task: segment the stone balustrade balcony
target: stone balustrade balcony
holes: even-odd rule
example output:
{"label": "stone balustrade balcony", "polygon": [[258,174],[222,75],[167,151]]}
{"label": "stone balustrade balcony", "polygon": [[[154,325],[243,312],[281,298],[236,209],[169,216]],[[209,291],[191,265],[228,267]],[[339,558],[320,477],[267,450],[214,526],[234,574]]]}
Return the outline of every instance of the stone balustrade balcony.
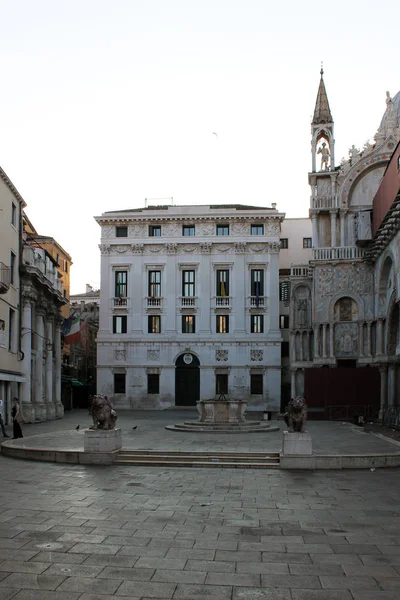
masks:
{"label": "stone balustrade balcony", "polygon": [[147,309],[162,309],[163,305],[163,297],[146,297],[146,305]]}
{"label": "stone balustrade balcony", "polygon": [[247,304],[249,309],[259,309],[266,310],[267,306],[267,296],[250,296],[249,295]]}
{"label": "stone balustrade balcony", "polygon": [[359,260],[363,258],[365,254],[365,249],[361,248],[357,246],[342,246],[344,247],[324,248],[315,248],[312,250],[313,256],[311,260],[316,261],[349,260]]}
{"label": "stone balustrade balcony", "polygon": [[310,277],[310,270],[308,265],[291,265],[290,270],[290,277],[293,277],[306,278]]}
{"label": "stone balustrade balcony", "polygon": [[214,298],[215,304],[215,308],[231,308],[232,304],[232,297],[230,296],[215,296]]}
{"label": "stone balustrade balcony", "polygon": [[40,274],[44,276],[55,290],[61,294],[62,292],[62,281],[60,278],[56,267],[46,254],[45,249],[31,246],[25,246],[23,249],[23,264],[27,267],[35,268]]}
{"label": "stone balustrade balcony", "polygon": [[196,308],[197,304],[197,297],[193,296],[180,296],[178,300],[180,308]]}
{"label": "stone balustrade balcony", "polygon": [[339,200],[336,194],[333,196],[311,197],[311,208],[316,209],[323,210],[327,210],[337,208],[339,208]]}
{"label": "stone balustrade balcony", "polygon": [[113,297],[111,300],[112,308],[115,309],[124,309],[128,310],[130,307],[130,298],[128,297]]}

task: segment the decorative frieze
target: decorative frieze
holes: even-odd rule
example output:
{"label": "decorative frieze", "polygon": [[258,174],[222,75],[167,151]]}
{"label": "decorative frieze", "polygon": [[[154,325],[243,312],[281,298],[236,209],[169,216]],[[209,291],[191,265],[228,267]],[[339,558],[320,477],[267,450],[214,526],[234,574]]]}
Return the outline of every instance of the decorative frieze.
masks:
{"label": "decorative frieze", "polygon": [[148,349],[147,352],[147,360],[150,361],[155,361],[159,362],[160,360],[160,351],[158,350],[152,349]]}
{"label": "decorative frieze", "polygon": [[221,362],[228,361],[228,350],[217,349],[215,354],[216,356],[216,360],[217,362]]}
{"label": "decorative frieze", "polygon": [[118,361],[126,361],[126,350],[122,349],[118,349],[116,350],[115,351],[115,360]]}
{"label": "decorative frieze", "polygon": [[254,349],[250,350],[250,360],[253,362],[258,362],[263,361],[264,355],[264,351],[262,350],[257,349]]}

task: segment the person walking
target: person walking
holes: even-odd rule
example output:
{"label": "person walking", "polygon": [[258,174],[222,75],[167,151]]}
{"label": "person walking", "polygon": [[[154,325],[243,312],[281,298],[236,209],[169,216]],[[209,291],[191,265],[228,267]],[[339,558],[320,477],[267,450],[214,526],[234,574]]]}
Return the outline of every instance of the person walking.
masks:
{"label": "person walking", "polygon": [[5,426],[3,417],[4,403],[2,399],[0,397],[0,426],[2,430],[3,437],[9,437],[5,430]]}
{"label": "person walking", "polygon": [[15,396],[13,399],[12,418],[13,416],[13,439],[22,438],[23,438],[22,430],[21,429],[20,422],[22,418],[19,406],[18,400]]}

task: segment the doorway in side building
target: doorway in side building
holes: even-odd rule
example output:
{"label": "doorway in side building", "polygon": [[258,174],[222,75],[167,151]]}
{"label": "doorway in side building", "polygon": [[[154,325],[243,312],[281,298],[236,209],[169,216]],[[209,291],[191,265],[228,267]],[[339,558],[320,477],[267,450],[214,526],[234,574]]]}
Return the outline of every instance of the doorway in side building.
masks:
{"label": "doorway in side building", "polygon": [[184,353],[177,358],[175,364],[175,406],[195,406],[196,402],[200,400],[200,363],[197,357],[190,353]]}

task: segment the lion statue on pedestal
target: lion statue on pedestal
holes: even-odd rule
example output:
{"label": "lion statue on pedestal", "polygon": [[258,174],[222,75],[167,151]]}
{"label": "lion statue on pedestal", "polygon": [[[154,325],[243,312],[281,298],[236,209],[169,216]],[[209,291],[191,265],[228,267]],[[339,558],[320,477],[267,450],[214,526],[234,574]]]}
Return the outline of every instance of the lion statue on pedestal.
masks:
{"label": "lion statue on pedestal", "polygon": [[107,430],[114,429],[117,418],[117,414],[113,408],[110,400],[105,395],[99,394],[93,396],[90,403],[89,410],[93,420],[93,429],[102,429]]}
{"label": "lion statue on pedestal", "polygon": [[294,432],[305,433],[305,425],[307,418],[307,405],[304,398],[299,396],[296,396],[290,400],[286,408],[286,412],[284,416],[285,423],[288,426],[289,432]]}

